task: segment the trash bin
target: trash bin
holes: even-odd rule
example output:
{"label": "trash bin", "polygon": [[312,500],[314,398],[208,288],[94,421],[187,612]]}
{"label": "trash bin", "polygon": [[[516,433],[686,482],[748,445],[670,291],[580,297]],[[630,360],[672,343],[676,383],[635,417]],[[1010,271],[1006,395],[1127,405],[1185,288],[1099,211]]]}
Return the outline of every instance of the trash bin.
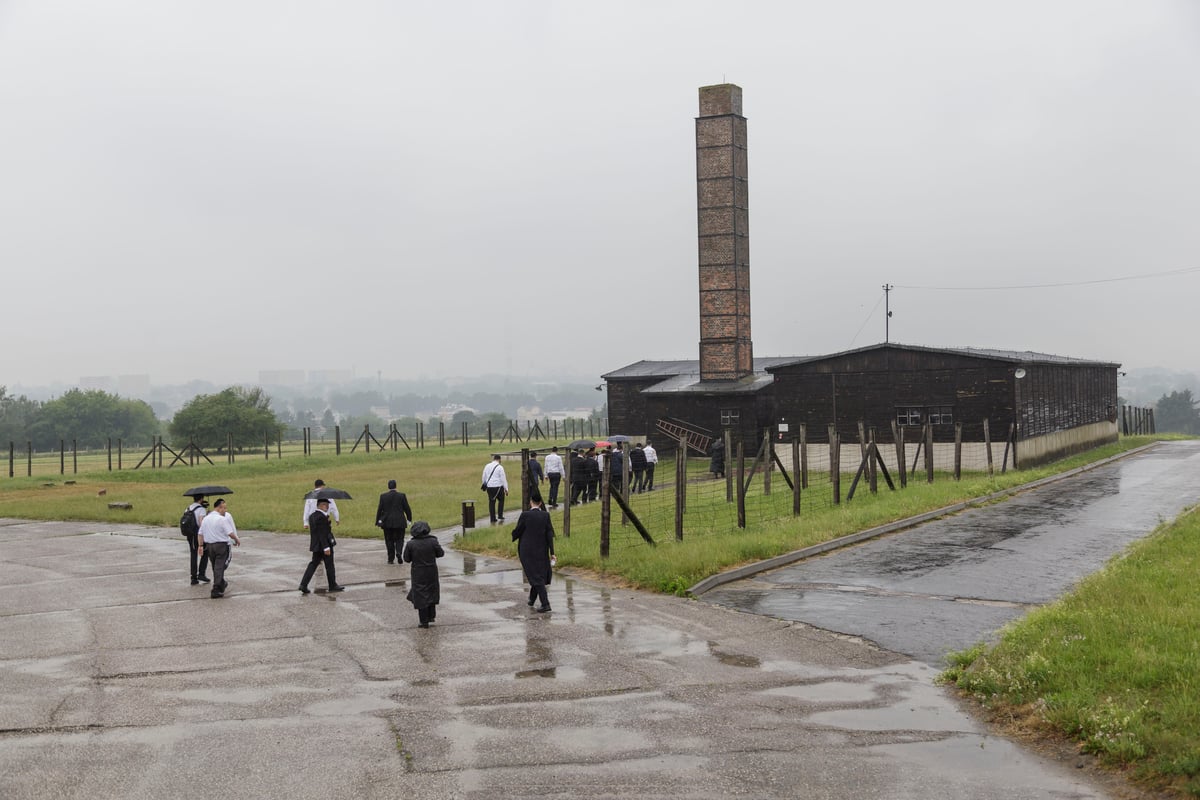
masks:
{"label": "trash bin", "polygon": [[474,501],[462,501],[462,526],[464,530],[475,527],[475,518]]}

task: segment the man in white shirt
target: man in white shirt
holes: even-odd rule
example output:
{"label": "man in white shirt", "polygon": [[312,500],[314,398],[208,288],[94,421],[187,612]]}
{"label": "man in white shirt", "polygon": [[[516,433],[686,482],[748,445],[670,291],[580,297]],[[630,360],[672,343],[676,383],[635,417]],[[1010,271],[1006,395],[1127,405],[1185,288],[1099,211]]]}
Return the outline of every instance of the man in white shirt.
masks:
{"label": "man in white shirt", "polygon": [[495,454],[491,462],[483,469],[482,478],[482,484],[488,495],[489,514],[492,523],[504,522],[504,506],[505,498],[509,491],[509,487],[504,469],[501,463],[501,455]]}
{"label": "man in white shirt", "polygon": [[232,516],[228,514],[225,499],[219,499],[214,504],[213,513],[206,514],[198,535],[201,544],[209,558],[213,568],[213,582],[210,596],[214,599],[222,597],[228,585],[223,576],[231,558],[230,540],[237,546],[241,545]]}
{"label": "man in white shirt", "polygon": [[[315,497],[306,497],[303,512],[303,530],[309,530],[309,518],[317,506],[317,501]],[[329,502],[329,508],[327,514],[333,521],[336,524],[340,525],[340,515],[335,501],[331,499]],[[321,479],[314,480],[314,492],[326,486],[322,479]]]}
{"label": "man in white shirt", "polygon": [[564,474],[564,468],[562,459],[558,452],[558,446],[553,446],[549,454],[545,456],[544,470],[549,482],[549,497],[548,502],[550,508],[557,508],[557,502],[559,486]]}
{"label": "man in white shirt", "polygon": [[646,468],[644,478],[643,487],[649,490],[653,490],[655,468],[658,461],[656,450],[652,446],[650,442],[646,441],[644,445],[643,450],[646,460]]}

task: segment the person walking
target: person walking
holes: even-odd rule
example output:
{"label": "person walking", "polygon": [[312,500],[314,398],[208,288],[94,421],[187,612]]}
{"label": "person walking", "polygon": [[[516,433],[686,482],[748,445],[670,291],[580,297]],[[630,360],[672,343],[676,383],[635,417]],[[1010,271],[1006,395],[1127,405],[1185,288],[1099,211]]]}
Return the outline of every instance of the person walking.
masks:
{"label": "person walking", "polygon": [[232,516],[228,513],[226,501],[222,498],[215,502],[212,513],[205,515],[198,534],[200,545],[205,551],[213,568],[213,580],[210,597],[214,599],[222,597],[228,585],[224,575],[232,555],[230,540],[236,547],[241,545]]}
{"label": "person walking", "polygon": [[629,461],[631,472],[631,480],[630,493],[641,493],[643,488],[647,463],[642,443],[637,442],[629,454]]}
{"label": "person walking", "polygon": [[428,523],[422,520],[414,523],[411,532],[411,538],[404,548],[402,554],[403,561],[411,564],[410,587],[407,598],[418,612],[420,628],[428,628],[436,617],[436,607],[440,602],[440,583],[436,559],[444,556],[444,551],[438,539],[431,534],[431,529]]}
{"label": "person walking", "polygon": [[716,478],[724,477],[725,471],[725,446],[723,438],[717,438],[713,443],[711,447],[711,458],[709,472]]}
{"label": "person walking", "polygon": [[540,484],[543,479],[544,475],[541,464],[537,461],[537,457],[536,453],[531,452],[526,465],[526,471],[528,487],[532,491],[540,491]]}
{"label": "person walking", "polygon": [[207,512],[208,502],[204,499],[204,495],[194,495],[192,504],[187,507],[186,511],[191,513],[194,520],[193,531],[185,533],[189,548],[189,559],[191,585],[196,585],[200,583],[209,583],[207,572],[209,560],[208,553],[202,549],[199,537],[199,530]]}
{"label": "person walking", "polygon": [[333,501],[323,498],[315,501],[316,507],[306,526],[310,532],[310,551],[312,555],[299,586],[299,591],[303,594],[310,594],[308,586],[319,564],[324,564],[329,592],[340,592],[346,588],[336,582],[334,555],[335,542],[330,521],[330,507]]}
{"label": "person walking", "polygon": [[644,482],[645,490],[653,491],[655,469],[658,462],[657,452],[648,440],[643,449],[646,460],[646,470]]}
{"label": "person walking", "polygon": [[388,564],[392,564],[401,558],[403,548],[406,528],[412,520],[412,512],[405,493],[396,491],[397,482],[393,479],[388,481],[388,491],[380,495],[376,516],[376,525],[383,529]]}
{"label": "person walking", "polygon": [[593,447],[586,452],[585,457],[586,485],[587,484],[586,496],[583,502],[593,502],[597,500],[602,472],[602,466]]}
{"label": "person walking", "polygon": [[546,587],[551,583],[554,563],[554,531],[551,516],[542,506],[542,498],[535,491],[530,498],[530,507],[521,513],[512,534],[513,541],[518,542],[518,555],[530,587],[527,604],[532,607],[536,601],[541,600],[536,612],[543,613],[551,611]]}
{"label": "person walking", "polygon": [[571,469],[570,480],[570,494],[569,501],[571,505],[577,505],[581,502],[587,502],[587,488],[589,471],[583,454],[576,450],[571,452],[569,456]]}
{"label": "person walking", "polygon": [[[306,497],[303,512],[303,529],[309,530],[309,519],[312,513],[316,510],[317,502],[315,495],[311,497]],[[332,519],[334,523],[340,525],[340,515],[335,501],[329,499],[329,515]],[[314,480],[314,487],[313,494],[318,490],[325,487],[325,482],[321,479]]]}
{"label": "person walking", "polygon": [[610,489],[614,490],[620,494],[624,494],[623,486],[624,478],[624,463],[625,455],[619,442],[615,449],[607,449],[606,463],[609,470],[610,478]]}
{"label": "person walking", "polygon": [[490,519],[493,524],[504,521],[504,508],[505,498],[509,491],[509,487],[504,468],[501,463],[501,456],[497,453],[484,469],[482,476],[482,485],[488,496],[488,503]]}
{"label": "person walking", "polygon": [[564,473],[564,465],[557,446],[553,446],[550,453],[545,456],[544,463],[545,473],[549,483],[549,508],[558,508],[558,492]]}

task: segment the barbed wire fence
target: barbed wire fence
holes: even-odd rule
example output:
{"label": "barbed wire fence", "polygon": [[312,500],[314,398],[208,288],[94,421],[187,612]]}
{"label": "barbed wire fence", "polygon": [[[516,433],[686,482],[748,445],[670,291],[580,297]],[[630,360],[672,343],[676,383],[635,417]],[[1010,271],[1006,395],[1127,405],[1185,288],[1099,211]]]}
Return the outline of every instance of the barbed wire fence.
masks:
{"label": "barbed wire fence", "polygon": [[[911,483],[961,479],[964,474],[998,474],[1017,468],[1018,441],[1012,424],[994,432],[986,419],[975,423],[948,423],[935,432],[935,421],[913,426],[892,423],[883,442],[877,430],[860,423],[853,431],[838,431],[831,425],[812,438],[803,426],[789,439],[767,428],[756,441],[738,441],[727,431],[723,458],[696,452],[681,435],[673,454],[659,459],[653,484],[637,478],[624,457],[622,474],[614,477],[603,466],[596,501],[570,505],[569,477],[562,483],[568,505],[563,532],[570,536],[571,514],[588,521],[599,516],[601,556],[613,549],[653,546],[664,541],[715,535],[784,520],[850,502],[866,493],[903,490]],[[1127,416],[1133,433],[1152,433],[1153,414],[1131,408]]]}
{"label": "barbed wire fence", "polygon": [[587,436],[601,437],[607,434],[607,419],[580,418],[510,421],[502,431],[490,421],[476,425],[464,422],[449,436],[445,422],[438,423],[427,439],[426,423],[418,422],[403,434],[393,422],[382,440],[366,425],[352,442],[344,435],[340,426],[336,426],[325,436],[314,436],[313,428],[303,427],[301,439],[285,439],[280,431],[264,431],[261,445],[235,445],[233,433],[225,433],[223,445],[202,447],[192,437],[185,442],[171,441],[157,435],[149,442],[127,442],[121,437],[108,437],[104,446],[80,448],[77,438],[59,438],[59,447],[35,449],[32,440],[8,442],[7,474],[9,478],[76,474],[80,472],[178,468],[203,464],[214,465],[221,461],[232,464],[240,459],[257,458],[266,460],[326,455],[365,454],[480,444],[514,446],[522,443],[561,441]]}

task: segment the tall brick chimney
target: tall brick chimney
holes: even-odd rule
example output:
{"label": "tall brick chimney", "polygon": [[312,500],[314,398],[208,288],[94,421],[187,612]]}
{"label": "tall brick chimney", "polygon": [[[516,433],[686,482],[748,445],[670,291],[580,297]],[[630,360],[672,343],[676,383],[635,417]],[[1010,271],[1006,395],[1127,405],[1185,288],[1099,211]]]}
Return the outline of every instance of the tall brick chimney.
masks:
{"label": "tall brick chimney", "polygon": [[742,89],[731,83],[699,88],[699,114],[696,121],[700,319],[700,380],[738,380],[753,373],[750,309],[748,206],[747,124],[742,112]]}

